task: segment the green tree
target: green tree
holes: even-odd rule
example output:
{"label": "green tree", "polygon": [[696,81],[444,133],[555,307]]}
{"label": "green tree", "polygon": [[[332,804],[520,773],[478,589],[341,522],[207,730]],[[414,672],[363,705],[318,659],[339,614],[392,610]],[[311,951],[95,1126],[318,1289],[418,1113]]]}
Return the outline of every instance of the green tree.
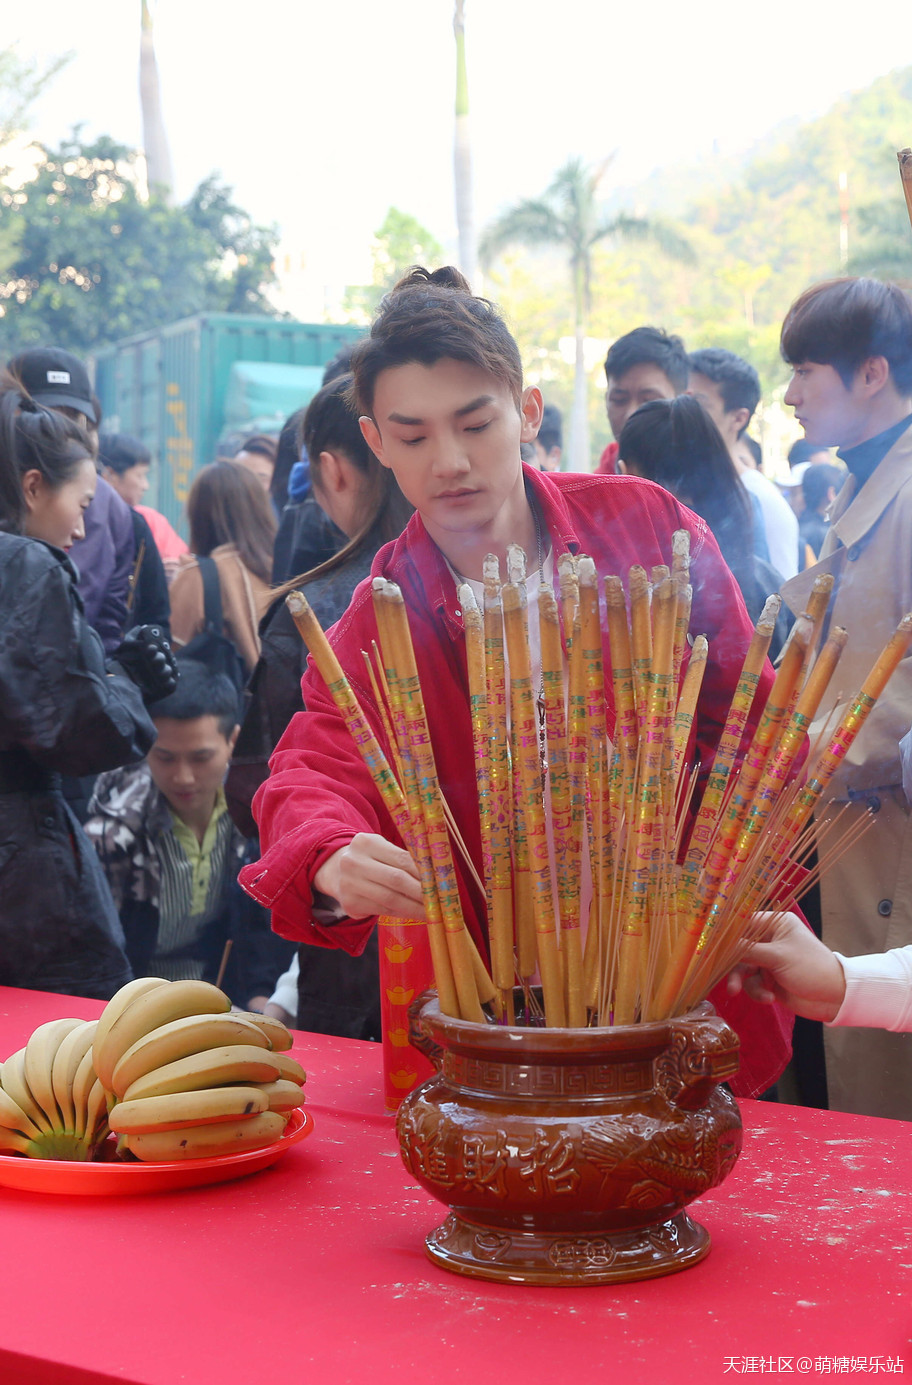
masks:
{"label": "green tree", "polygon": [[35,100],[44,88],[70,59],[70,54],[61,55],[50,62],[42,69],[36,61],[22,59],[14,45],[0,49],[0,158],[4,146],[17,135],[23,131],[28,113]]}
{"label": "green tree", "polygon": [[[0,49],[0,189],[10,170],[7,164],[10,143],[23,133],[31,105],[40,93],[69,59],[69,54],[55,59],[42,69],[37,62],[22,60],[15,46]],[[0,283],[5,279],[15,261],[21,239],[21,229],[10,216],[1,216],[0,221]]]}
{"label": "green tree", "polygon": [[880,202],[858,210],[857,223],[859,233],[854,252],[849,258],[848,271],[853,274],[869,276],[901,283],[908,288],[912,282],[912,231],[904,199],[900,195],[892,203]]}
{"label": "green tree", "polygon": [[275,232],[258,227],[232,202],[230,191],[213,178],[203,183],[184,207],[170,207],[154,193],[143,201],[137,154],[104,137],[84,147],[77,134],[58,151],[45,151],[35,178],[18,191],[0,187],[0,218],[15,229],[16,248],[0,279],[0,344],[6,356],[32,344],[52,342],[80,354],[127,336],[200,311],[274,312],[264,293],[274,278],[272,263]]}
{"label": "green tree", "polygon": [[575,157],[560,168],[542,197],[519,202],[486,227],[479,246],[481,262],[488,267],[509,244],[520,243],[532,247],[559,247],[568,262],[572,281],[575,348],[574,385],[569,448],[569,469],[588,470],[590,465],[587,384],[585,345],[592,308],[593,251],[605,241],[649,241],[667,253],[682,260],[693,255],[687,240],[662,221],[613,212],[606,213],[599,200],[599,188],[611,159],[591,167]]}
{"label": "green tree", "polygon": [[375,231],[372,249],[373,271],[371,285],[350,286],[346,291],[343,302],[346,313],[355,321],[366,324],[372,319],[384,294],[388,292],[410,267],[416,264],[428,265],[441,260],[443,249],[431,232],[414,217],[392,206],[388,210],[381,226]]}

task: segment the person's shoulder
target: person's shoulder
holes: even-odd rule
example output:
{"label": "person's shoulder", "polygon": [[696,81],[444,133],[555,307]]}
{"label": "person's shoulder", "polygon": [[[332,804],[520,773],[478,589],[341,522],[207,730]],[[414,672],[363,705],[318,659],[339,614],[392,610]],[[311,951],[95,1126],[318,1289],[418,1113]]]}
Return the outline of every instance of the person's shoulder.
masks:
{"label": "person's shoulder", "polygon": [[122,767],[98,775],[89,809],[89,818],[86,826],[90,836],[99,835],[105,830],[100,824],[104,821],[117,824],[121,833],[120,845],[125,843],[125,833],[135,837],[149,828],[150,820],[160,818],[161,796],[155,785],[147,761],[135,765]]}
{"label": "person's shoulder", "polygon": [[0,568],[6,571],[8,575],[15,573],[18,580],[33,584],[45,579],[71,586],[75,584],[76,575],[70,560],[65,552],[38,539],[12,534],[0,534]]}
{"label": "person's shoulder", "polygon": [[557,489],[566,502],[588,509],[594,505],[614,508],[630,506],[654,509],[657,504],[662,507],[677,508],[677,503],[671,493],[654,482],[638,477],[622,474],[568,472],[547,474],[547,481]]}
{"label": "person's shoulder", "polygon": [[190,583],[194,583],[201,586],[201,575],[198,561],[196,556],[188,553],[181,558],[170,589],[171,597],[173,602],[175,591]]}

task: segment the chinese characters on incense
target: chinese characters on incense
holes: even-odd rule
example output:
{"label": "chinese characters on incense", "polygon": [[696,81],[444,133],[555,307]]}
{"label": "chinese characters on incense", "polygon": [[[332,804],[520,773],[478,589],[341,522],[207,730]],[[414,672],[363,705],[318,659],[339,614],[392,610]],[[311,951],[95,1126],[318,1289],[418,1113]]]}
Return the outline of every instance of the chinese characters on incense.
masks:
{"label": "chinese characters on incense", "polygon": [[[546,581],[529,607],[523,551],[511,546],[503,578],[495,558],[486,560],[481,604],[467,582],[458,587],[465,628],[469,703],[483,860],[477,873],[439,785],[406,608],[399,587],[379,577],[372,583],[379,642],[364,653],[389,755],[384,752],[317,620],[300,591],[286,598],[293,618],[418,869],[441,1010],[466,1020],[514,1022],[518,994],[525,1022],[574,1027],[654,1021],[691,1010],[742,956],[756,930],[755,914],[795,903],[797,878],[807,887],[867,824],[815,823],[827,788],[891,674],[912,644],[912,615],[905,616],[856,696],[837,709],[838,722],[808,747],[810,728],[847,640],[838,627],[821,640],[833,578],[817,578],[807,612],[796,623],[765,706],[754,707],[780,601],[771,596],[757,622],[711,766],[692,765],[688,756],[709,649],[703,635],[690,636],[689,535],[676,533],[670,565],[606,576],[600,586],[592,559],[565,555],[559,561],[559,599]],[[486,902],[490,971],[463,920],[456,859],[461,856]],[[814,874],[795,869],[817,849]],[[606,705],[614,705],[614,725],[607,725]],[[699,770],[707,771],[697,803]]]}

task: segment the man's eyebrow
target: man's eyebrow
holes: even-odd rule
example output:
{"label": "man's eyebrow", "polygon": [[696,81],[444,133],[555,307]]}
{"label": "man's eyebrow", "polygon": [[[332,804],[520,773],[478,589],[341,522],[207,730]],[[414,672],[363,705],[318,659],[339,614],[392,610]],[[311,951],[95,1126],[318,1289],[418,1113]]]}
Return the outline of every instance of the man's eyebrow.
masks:
{"label": "man's eyebrow", "polygon": [[[483,395],[456,410],[454,417],[462,417],[490,404],[494,401],[494,396],[488,395]],[[406,416],[393,411],[388,417],[388,421],[407,426],[421,426],[425,421],[420,418]]]}
{"label": "man's eyebrow", "polygon": [[494,402],[494,397],[490,395],[483,395],[455,411],[455,417],[461,417],[471,413]]}

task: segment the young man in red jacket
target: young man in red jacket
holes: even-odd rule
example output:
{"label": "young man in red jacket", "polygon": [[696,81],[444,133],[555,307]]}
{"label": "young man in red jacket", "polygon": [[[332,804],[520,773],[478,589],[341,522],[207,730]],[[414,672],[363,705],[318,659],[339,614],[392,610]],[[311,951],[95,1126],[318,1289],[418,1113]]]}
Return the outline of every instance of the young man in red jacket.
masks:
{"label": "young man in red jacket", "polygon": [[[536,437],[543,405],[538,388],[524,388],[518,348],[493,305],[474,297],[456,270],[430,273],[415,269],[386,300],[368,338],[355,349],[352,364],[363,435],[417,511],[399,540],[379,550],[371,571],[400,585],[408,613],[440,785],[478,869],[482,858],[462,616],[457,599],[457,581],[481,582],[484,556],[496,553],[504,571],[507,545],[518,542],[528,555],[530,607],[540,581],[554,582],[559,557],[566,552],[592,555],[600,576],[671,562],[672,533],[684,527],[692,539],[693,629],[708,636],[710,653],[696,726],[696,756],[707,772],[752,631],[738,589],[703,521],[679,505],[667,491],[636,478],[542,473],[521,464],[520,446]],[[424,917],[418,873],[321,678],[310,665],[301,685],[307,710],[294,718],[271,760],[271,775],[253,800],[263,855],[240,875],[243,886],[273,913],[273,927],[288,938],[360,952],[378,916]],[[760,1013],[722,989],[719,1007],[742,1037],[742,1068],[735,1090],[753,1096],[774,1082],[789,1057],[790,1017],[781,1011]],[[390,755],[361,654],[377,637],[369,581],[359,587],[346,614],[333,629],[331,643],[381,744]],[[456,863],[466,924],[485,953],[488,947],[484,902],[459,858]],[[758,695],[762,706],[772,678],[769,668]],[[608,679],[608,726],[615,720]]]}

